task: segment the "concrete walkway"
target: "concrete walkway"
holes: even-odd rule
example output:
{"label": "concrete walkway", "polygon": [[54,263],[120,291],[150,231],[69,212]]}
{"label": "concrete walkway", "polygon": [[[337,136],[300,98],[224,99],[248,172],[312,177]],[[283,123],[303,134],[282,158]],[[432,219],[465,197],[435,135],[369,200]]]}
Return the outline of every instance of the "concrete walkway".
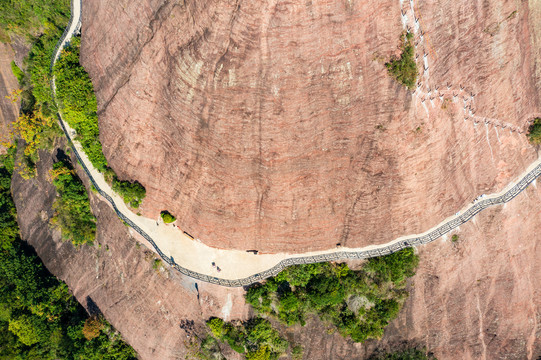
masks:
{"label": "concrete walkway", "polygon": [[[360,259],[389,254],[408,247],[428,243],[437,239],[468,221],[485,208],[510,201],[541,175],[541,158],[532,164],[522,176],[498,193],[483,197],[424,233],[401,237],[389,243],[361,248],[344,248],[300,254],[288,254],[284,253],[257,255],[237,250],[223,250],[210,247],[186,235],[177,227],[158,221],[137,215],[128,209],[121,197],[114,193],[101,174],[92,165],[78,141],[73,141],[76,132],[65,123],[59,113],[59,122],[68,139],[72,141],[74,153],[97,190],[114,208],[118,216],[138,233],[144,237],[165,262],[184,274],[196,279],[226,286],[238,286],[247,285],[276,274],[286,267],[295,264],[300,264],[348,259]],[[81,19],[81,0],[72,0],[72,16],[65,32],[58,44],[51,67],[58,59],[63,48],[80,29]],[[53,94],[56,91],[54,77],[52,82]],[[212,262],[222,269],[219,273]],[[404,21],[406,27],[408,22],[407,17]],[[417,27],[418,32],[422,35],[422,31]]]}

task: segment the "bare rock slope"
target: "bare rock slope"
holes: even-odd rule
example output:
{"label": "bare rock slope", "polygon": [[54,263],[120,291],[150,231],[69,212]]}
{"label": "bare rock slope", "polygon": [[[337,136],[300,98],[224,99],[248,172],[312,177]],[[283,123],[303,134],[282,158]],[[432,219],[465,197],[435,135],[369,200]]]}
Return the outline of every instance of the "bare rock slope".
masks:
{"label": "bare rock slope", "polygon": [[[540,107],[538,48],[539,32],[529,13],[537,10],[535,2],[414,1],[415,11],[425,35],[422,49],[430,61],[429,75],[421,71],[425,103],[387,76],[384,62],[398,52],[402,30],[400,1],[285,1],[144,1],[136,2],[91,1],[83,4],[82,62],[93,79],[99,103],[100,135],[109,163],[124,178],[140,181],[148,190],[141,212],[155,218],[164,208],[176,215],[182,228],[209,245],[222,248],[255,249],[266,252],[299,252],[333,247],[338,243],[351,247],[385,242],[407,233],[423,232],[483,193],[499,190],[538,156],[522,135],[509,129],[524,129]],[[476,116],[492,119],[487,123],[464,119],[462,100],[475,94],[471,104]],[[449,89],[445,96],[436,96],[435,89]],[[460,92],[458,101],[452,102],[452,91]],[[422,68],[423,53],[417,63]]]}

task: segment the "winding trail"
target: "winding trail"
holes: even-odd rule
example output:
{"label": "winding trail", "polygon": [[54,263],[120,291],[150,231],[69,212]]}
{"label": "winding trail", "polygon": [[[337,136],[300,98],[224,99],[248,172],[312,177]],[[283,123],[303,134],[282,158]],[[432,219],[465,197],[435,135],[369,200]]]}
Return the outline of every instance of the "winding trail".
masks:
{"label": "winding trail", "polygon": [[[114,193],[101,174],[93,167],[78,141],[73,139],[77,133],[58,115],[58,120],[67,138],[71,141],[74,154],[99,194],[107,200],[121,219],[150,243],[164,261],[183,274],[198,280],[230,287],[245,286],[277,274],[285,268],[291,265],[350,259],[362,259],[390,254],[405,248],[429,243],[436,240],[474,218],[480,212],[489,207],[507,203],[518,195],[541,175],[541,157],[528,167],[525,173],[499,193],[487,196],[483,195],[454,215],[424,233],[400,237],[386,244],[369,246],[362,248],[341,248],[295,255],[282,253],[256,255],[237,250],[223,250],[209,247],[183,233],[180,229],[156,220],[138,216],[128,209],[121,197]],[[448,84],[444,89],[437,88],[431,89],[420,82],[413,94],[416,98],[416,104],[421,103],[428,113],[426,99],[434,107],[434,101],[444,101],[443,96],[453,96],[453,102],[462,100],[464,104],[464,119],[476,123],[482,121],[496,127],[507,128],[520,133],[526,131],[495,119],[489,119],[475,115],[472,108],[475,95],[467,93],[461,86],[457,89]],[[422,78],[427,82],[429,78],[428,47],[424,45],[424,34],[415,13],[414,1],[399,0],[402,10],[402,22],[404,29],[412,29],[416,37],[416,48],[424,47],[422,63],[424,70]],[[72,0],[70,21],[55,50],[51,65],[51,70],[60,56],[61,51],[80,30],[82,4],[81,0]],[[222,269],[219,274],[210,263],[214,261]],[[56,91],[54,76],[51,82],[54,98]]]}

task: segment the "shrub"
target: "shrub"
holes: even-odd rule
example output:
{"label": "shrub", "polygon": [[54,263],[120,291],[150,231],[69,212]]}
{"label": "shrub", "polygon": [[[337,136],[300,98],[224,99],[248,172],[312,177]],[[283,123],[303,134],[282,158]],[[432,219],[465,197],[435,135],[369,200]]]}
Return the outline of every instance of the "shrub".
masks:
{"label": "shrub", "polygon": [[415,59],[413,39],[413,34],[409,32],[401,36],[402,47],[401,48],[402,52],[400,58],[394,57],[388,62],[385,65],[392,76],[400,83],[411,89],[415,87],[417,76],[417,69]]}
{"label": "shrub", "polygon": [[161,213],[161,217],[165,224],[166,223],[171,223],[175,221],[176,219],[174,216],[167,211],[162,211]]}
{"label": "shrub", "polygon": [[76,140],[79,141],[90,161],[97,170],[103,173],[106,180],[112,184],[113,190],[123,197],[125,203],[134,208],[138,208],[146,194],[145,188],[138,182],[134,182],[119,180],[113,170],[109,168],[99,138],[99,132],[97,112],[97,102],[91,80],[84,68],[79,64],[80,48],[80,38],[76,36],[62,52],[60,58],[56,63],[54,69],[57,91],[57,98],[63,118],[77,133]]}
{"label": "shrub", "polygon": [[541,144],[541,118],[536,118],[532,124],[529,128],[527,136],[532,144],[537,145]]}
{"label": "shrub", "polygon": [[72,39],[68,47],[62,50],[61,56],[54,66],[54,72],[57,91],[57,99],[63,118],[77,133],[77,138],[94,167],[102,173],[107,167],[107,162],[103,154],[102,146],[99,140],[99,133],[97,111],[97,103],[92,83],[89,76],[79,62],[80,44],[80,38],[78,37]]}
{"label": "shrub", "polygon": [[123,197],[125,203],[129,205],[134,208],[138,208],[146,195],[146,191],[144,187],[137,181],[133,182],[119,180],[115,174],[112,181],[112,189],[116,192]]}
{"label": "shrub", "polygon": [[302,360],[303,356],[304,349],[303,348],[301,345],[296,345],[298,346],[293,347],[291,352],[292,358],[294,360]]}
{"label": "shrub", "polygon": [[153,266],[152,266],[155,271],[158,271],[162,265],[162,263],[161,259],[154,259],[153,264]]}

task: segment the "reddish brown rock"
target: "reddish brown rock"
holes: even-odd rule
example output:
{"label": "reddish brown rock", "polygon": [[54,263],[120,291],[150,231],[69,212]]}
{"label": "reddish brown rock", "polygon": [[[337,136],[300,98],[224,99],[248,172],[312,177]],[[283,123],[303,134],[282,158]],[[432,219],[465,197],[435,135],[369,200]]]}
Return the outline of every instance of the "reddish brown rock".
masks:
{"label": "reddish brown rock", "polygon": [[[7,140],[7,136],[9,132],[9,125],[18,117],[19,102],[14,103],[6,98],[6,97],[11,95],[13,91],[19,88],[18,82],[13,73],[11,67],[11,62],[16,58],[12,48],[9,44],[0,43],[0,143],[3,140]],[[0,153],[3,153],[5,150],[0,144]]]}
{"label": "reddish brown rock", "polygon": [[538,285],[541,280],[541,266],[538,260],[541,255],[539,246],[541,223],[541,188],[530,187],[516,199],[503,207],[492,209],[476,217],[476,221],[465,225],[457,232],[459,239],[455,243],[449,238],[420,248],[420,264],[417,274],[414,278],[410,296],[398,319],[386,333],[385,341],[391,344],[402,341],[409,341],[421,344],[435,353],[438,359],[538,359],[541,354],[541,299]]}
{"label": "reddish brown rock", "polygon": [[[148,1],[138,2],[86,2],[83,7],[83,35],[82,62],[93,79],[98,96],[101,138],[109,163],[123,178],[139,180],[148,190],[142,213],[153,218],[166,208],[178,218],[181,227],[211,246],[273,252],[284,251],[297,252],[334,247],[336,243],[351,247],[385,242],[404,234],[424,231],[483,193],[499,190],[538,156],[520,134],[463,120],[461,103],[431,107],[428,119],[419,101],[387,75],[383,62],[397,52],[401,30],[399,1],[312,1],[304,3],[251,1],[224,2],[206,1]],[[521,129],[539,108],[539,82],[533,50],[538,42],[532,30],[528,3],[449,1],[415,3],[424,32],[431,67],[427,87],[452,85],[475,93],[476,114],[496,119]]]}

